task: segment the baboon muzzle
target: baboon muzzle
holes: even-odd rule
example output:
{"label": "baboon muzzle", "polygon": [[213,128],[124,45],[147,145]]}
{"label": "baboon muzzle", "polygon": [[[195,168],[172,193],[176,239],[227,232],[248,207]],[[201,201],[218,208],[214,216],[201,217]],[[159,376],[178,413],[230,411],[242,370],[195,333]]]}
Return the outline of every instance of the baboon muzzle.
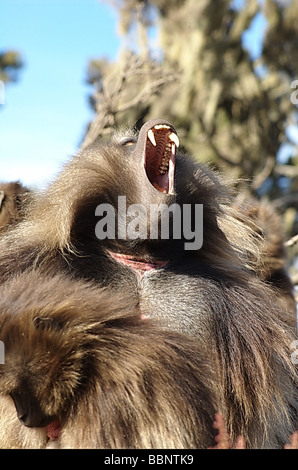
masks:
{"label": "baboon muzzle", "polygon": [[179,145],[179,140],[175,128],[167,121],[159,119],[147,121],[143,126],[140,131],[135,150],[137,155],[142,154],[145,171],[149,181],[158,190],[167,194],[174,194],[174,183],[175,157],[176,151]]}

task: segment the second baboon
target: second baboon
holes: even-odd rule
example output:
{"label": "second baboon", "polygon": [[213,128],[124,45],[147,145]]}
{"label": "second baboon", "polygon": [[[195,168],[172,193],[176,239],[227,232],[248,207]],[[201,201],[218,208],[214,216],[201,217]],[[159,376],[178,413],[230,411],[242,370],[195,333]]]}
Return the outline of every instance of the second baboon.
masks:
{"label": "second baboon", "polygon": [[[160,331],[152,321],[141,317],[139,313],[124,296],[111,298],[108,290],[100,289],[85,282],[69,280],[60,275],[50,278],[38,272],[31,272],[14,279],[0,290],[0,339],[5,343],[5,364],[0,365],[0,395],[13,398],[16,409],[15,414],[23,424],[22,428],[14,423],[1,423],[0,446],[6,445],[11,435],[16,446],[24,439],[24,445],[43,445],[46,436],[55,441],[55,447],[93,448],[205,448],[213,444],[214,432],[212,425],[215,413],[211,390],[212,372],[208,358],[194,340],[182,334]],[[32,444],[30,444],[30,428],[43,428],[43,434],[32,429]]]}

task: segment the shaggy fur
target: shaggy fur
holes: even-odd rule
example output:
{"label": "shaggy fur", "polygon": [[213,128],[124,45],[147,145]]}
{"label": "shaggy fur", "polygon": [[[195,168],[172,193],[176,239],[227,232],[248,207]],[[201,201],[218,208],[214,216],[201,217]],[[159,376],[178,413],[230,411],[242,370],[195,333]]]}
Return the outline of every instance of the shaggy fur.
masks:
{"label": "shaggy fur", "polygon": [[282,222],[280,216],[268,202],[261,202],[255,199],[248,198],[244,199],[241,195],[236,200],[234,206],[239,213],[239,219],[249,223],[251,228],[255,234],[255,242],[259,249],[259,256],[252,259],[254,266],[254,270],[260,278],[273,287],[277,296],[283,301],[284,307],[281,311],[282,318],[292,327],[296,328],[296,303],[294,297],[294,287],[287,271],[287,256],[285,246],[285,236],[282,229]]}
{"label": "shaggy fur", "polygon": [[[9,423],[1,425],[0,442],[3,446],[12,434],[15,443],[19,444],[25,435],[24,447],[44,444],[45,435],[53,424],[58,422],[63,430],[55,443],[55,447],[90,448],[206,448],[214,443],[214,430],[212,426],[215,410],[211,396],[212,371],[205,356],[194,340],[177,333],[166,333],[158,330],[150,320],[141,318],[138,310],[131,308],[130,302],[123,298],[111,298],[108,291],[93,287],[83,282],[68,280],[61,276],[49,278],[38,273],[24,273],[2,288],[0,294],[0,337],[5,345],[5,365],[0,365],[0,394],[13,397],[20,420],[27,426],[46,428],[38,434],[36,429],[24,429]],[[31,431],[34,438],[30,445]]]}
{"label": "shaggy fur", "polygon": [[30,194],[30,190],[22,185],[18,182],[11,182],[7,183],[0,183],[0,233],[6,231],[9,226],[18,222],[24,217],[25,213],[25,208],[29,200]]}
{"label": "shaggy fur", "polygon": [[[16,274],[37,266],[50,276],[58,272],[66,277],[86,279],[108,287],[112,300],[115,293],[129,297],[131,304],[138,305],[142,315],[155,318],[160,326],[168,331],[179,331],[195,339],[199,348],[211,362],[215,378],[212,395],[226,423],[232,440],[241,435],[246,439],[248,447],[279,447],[288,441],[290,434],[297,429],[297,373],[291,361],[291,342],[295,339],[291,330],[281,318],[282,303],[278,301],[274,291],[255,272],[255,260],[259,255],[259,245],[255,241],[255,232],[248,221],[239,219],[226,186],[215,173],[180,153],[176,155],[175,194],[170,195],[154,189],[144,170],[144,154],[148,130],[164,121],[145,123],[137,137],[134,133],[116,134],[111,142],[95,144],[69,162],[50,186],[31,206],[27,219],[0,240],[0,281],[4,282]],[[99,218],[94,215],[99,203],[108,203],[117,208],[118,196],[127,196],[127,205],[138,203],[150,208],[150,204],[190,204],[193,211],[196,204],[203,204],[203,247],[196,251],[184,251],[184,240],[138,239],[97,240],[94,229]],[[146,262],[152,266],[161,267],[143,272],[124,263],[125,256]]]}

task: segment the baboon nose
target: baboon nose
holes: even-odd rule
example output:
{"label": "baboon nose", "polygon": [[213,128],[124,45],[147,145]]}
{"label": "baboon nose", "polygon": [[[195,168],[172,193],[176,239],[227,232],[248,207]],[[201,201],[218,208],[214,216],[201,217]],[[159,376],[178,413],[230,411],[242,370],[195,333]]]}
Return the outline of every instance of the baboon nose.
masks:
{"label": "baboon nose", "polygon": [[24,401],[22,398],[21,394],[17,391],[15,391],[10,394],[14,402],[16,408],[17,416],[20,421],[25,424],[26,418],[27,420],[27,413],[26,406],[24,406]]}
{"label": "baboon nose", "polygon": [[19,420],[20,420],[25,426],[28,420],[27,413],[22,413],[24,414],[18,413],[17,415]]}

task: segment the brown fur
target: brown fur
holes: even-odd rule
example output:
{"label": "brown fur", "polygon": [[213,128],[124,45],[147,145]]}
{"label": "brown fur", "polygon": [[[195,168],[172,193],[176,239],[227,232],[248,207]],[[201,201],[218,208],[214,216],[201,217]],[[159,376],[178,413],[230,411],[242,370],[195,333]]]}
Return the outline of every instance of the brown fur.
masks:
{"label": "brown fur", "polygon": [[[108,287],[112,299],[115,293],[130,298],[131,303],[138,306],[142,315],[155,318],[159,325],[167,331],[179,331],[195,339],[199,348],[211,362],[215,378],[212,396],[224,418],[232,440],[243,434],[249,447],[281,447],[297,427],[297,373],[291,361],[291,342],[295,339],[291,330],[283,320],[280,311],[283,307],[276,297],[275,292],[256,273],[254,260],[260,250],[248,220],[241,221],[232,205],[233,201],[222,179],[202,165],[196,163],[180,152],[177,156],[174,196],[156,190],[150,183],[144,171],[143,152],[148,129],[154,124],[150,122],[144,125],[137,137],[132,133],[125,134],[136,144],[128,147],[122,143],[123,135],[116,134],[110,143],[97,143],[70,161],[49,188],[32,203],[27,219],[0,241],[0,278],[3,283],[16,274],[35,267],[42,268],[48,277],[58,272],[66,277],[82,278]],[[97,240],[94,228],[98,220],[94,212],[99,203],[110,203],[116,207],[119,194],[127,196],[127,204],[140,203],[147,207],[153,203],[204,205],[204,239],[202,249],[193,252],[184,250],[184,239],[154,240]],[[110,253],[124,254],[140,258],[149,262],[167,262],[166,266],[141,274],[115,259]]]}
{"label": "brown fur", "polygon": [[296,303],[294,297],[294,287],[287,271],[287,256],[285,246],[285,236],[282,229],[282,221],[279,215],[273,207],[267,202],[261,202],[255,199],[247,198],[244,201],[242,196],[238,196],[234,206],[239,213],[239,218],[249,224],[255,234],[255,243],[259,250],[258,255],[252,258],[254,270],[260,278],[273,287],[276,295],[282,300],[284,307],[281,312],[283,318],[291,327],[296,327]]}
{"label": "brown fur", "polygon": [[11,182],[7,183],[0,183],[0,233],[4,232],[12,224],[14,224],[21,220],[24,216],[25,211],[25,207],[28,201],[30,190],[22,185],[18,182]]}
{"label": "brown fur", "polygon": [[[214,430],[212,426],[215,410],[211,397],[210,387],[212,374],[207,359],[194,340],[177,333],[166,333],[158,330],[150,320],[140,318],[140,312],[130,306],[130,302],[122,298],[110,297],[108,291],[98,289],[79,281],[70,281],[59,275],[51,279],[38,273],[24,273],[0,290],[0,337],[5,345],[5,365],[0,365],[0,387],[2,395],[13,395],[20,418],[27,426],[44,427],[55,420],[62,424],[62,432],[56,443],[56,447],[88,448],[206,448],[213,443]],[[17,443],[34,431],[32,444],[36,446],[36,437],[43,443],[45,432],[36,435],[36,429],[23,431],[19,439],[14,422],[11,426],[5,423],[1,428],[0,440],[11,434]]]}

